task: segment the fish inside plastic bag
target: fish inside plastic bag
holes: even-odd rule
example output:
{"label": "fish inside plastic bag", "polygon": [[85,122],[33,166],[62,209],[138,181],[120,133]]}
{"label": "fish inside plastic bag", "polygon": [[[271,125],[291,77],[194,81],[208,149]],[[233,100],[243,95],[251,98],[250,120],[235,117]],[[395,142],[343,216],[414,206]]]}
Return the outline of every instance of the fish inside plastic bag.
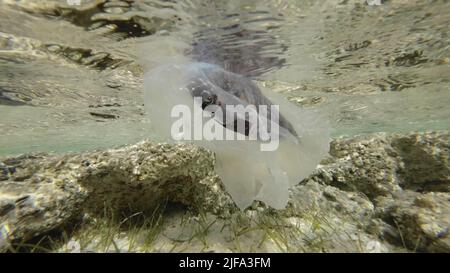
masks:
{"label": "fish inside plastic bag", "polygon": [[295,185],[312,173],[321,159],[329,152],[329,135],[327,123],[315,112],[302,109],[292,104],[279,94],[266,90],[261,90],[249,79],[211,64],[196,62],[187,62],[162,65],[145,73],[144,82],[145,107],[150,116],[153,128],[167,141],[187,141],[215,152],[215,170],[220,177],[226,189],[240,209],[248,207],[255,200],[259,200],[276,209],[281,209],[286,206],[289,196],[289,187]]}

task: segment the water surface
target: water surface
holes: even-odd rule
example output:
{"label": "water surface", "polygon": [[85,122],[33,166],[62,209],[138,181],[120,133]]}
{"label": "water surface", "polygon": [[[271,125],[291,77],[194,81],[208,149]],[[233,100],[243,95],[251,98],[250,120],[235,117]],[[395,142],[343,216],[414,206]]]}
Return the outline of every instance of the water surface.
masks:
{"label": "water surface", "polygon": [[258,0],[236,1],[82,1],[80,6],[69,6],[66,1],[22,1],[2,0],[0,6],[0,155],[16,154],[34,151],[52,151],[63,152],[95,149],[133,143],[145,138],[154,138],[151,127],[152,121],[145,115],[142,96],[142,81],[143,69],[180,58],[203,61],[218,64],[229,70],[250,77],[261,87],[280,93],[300,107],[313,108],[328,117],[333,136],[363,134],[375,132],[402,132],[450,129],[450,55],[449,35],[450,5],[449,1],[389,1],[379,6],[368,5],[363,1],[262,1]]}

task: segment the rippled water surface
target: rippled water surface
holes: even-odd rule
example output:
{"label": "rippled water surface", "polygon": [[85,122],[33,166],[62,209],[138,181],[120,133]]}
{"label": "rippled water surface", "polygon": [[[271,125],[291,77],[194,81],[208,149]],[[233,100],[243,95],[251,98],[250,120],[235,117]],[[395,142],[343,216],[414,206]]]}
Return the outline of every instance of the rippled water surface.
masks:
{"label": "rippled water surface", "polygon": [[312,108],[328,117],[334,136],[362,134],[381,131],[398,132],[450,129],[450,39],[449,35],[450,5],[449,1],[386,1],[381,5],[368,5],[364,0],[288,1],[205,1],[94,1],[80,0],[80,5],[69,5],[67,1],[23,1],[0,0],[0,154],[15,154],[33,151],[73,151],[116,146],[153,137],[150,120],[145,115],[142,96],[142,78],[144,69],[180,59],[188,59],[218,64],[231,71],[242,74],[256,81],[259,86],[278,92],[301,107]]}

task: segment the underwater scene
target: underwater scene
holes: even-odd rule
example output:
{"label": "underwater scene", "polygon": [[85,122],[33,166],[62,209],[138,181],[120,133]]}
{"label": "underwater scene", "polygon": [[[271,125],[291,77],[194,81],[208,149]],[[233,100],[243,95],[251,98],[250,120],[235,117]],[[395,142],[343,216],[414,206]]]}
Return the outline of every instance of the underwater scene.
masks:
{"label": "underwater scene", "polygon": [[0,0],[0,252],[21,252],[84,253],[88,252],[229,253],[319,253],[338,252],[379,253],[450,252],[450,1],[441,0],[63,0]]}

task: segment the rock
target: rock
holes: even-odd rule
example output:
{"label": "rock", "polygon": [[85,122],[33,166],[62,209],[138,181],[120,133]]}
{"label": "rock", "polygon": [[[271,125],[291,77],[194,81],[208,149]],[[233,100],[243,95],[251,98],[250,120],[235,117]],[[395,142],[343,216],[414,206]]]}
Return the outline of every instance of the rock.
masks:
{"label": "rock", "polygon": [[449,164],[450,134],[439,135],[433,134],[413,134],[408,136],[399,136],[392,140],[392,145],[398,152],[399,157],[402,162],[399,166],[398,174],[403,183],[402,187],[416,191],[439,191],[450,192]]}
{"label": "rock", "polygon": [[157,144],[145,141],[135,145],[113,150],[59,156],[48,154],[42,154],[38,156],[24,156],[2,160],[3,164],[18,169],[8,180],[0,182],[0,212],[1,228],[8,241],[15,245],[37,238],[51,231],[60,229],[73,220],[82,216],[83,212],[102,214],[106,209],[123,216],[128,212],[145,211],[154,207],[168,199],[172,201],[195,207],[197,204],[216,203],[224,193],[217,185],[215,180],[205,180],[206,176],[213,170],[212,159],[210,152],[191,146],[181,145]]}
{"label": "rock", "polygon": [[384,200],[378,204],[382,207],[381,217],[397,229],[396,237],[391,239],[397,240],[397,244],[402,244],[409,249],[430,252],[450,252],[450,239],[449,235],[450,221],[450,193],[438,193],[432,192],[423,194],[407,191],[401,198],[397,198],[393,200]]}
{"label": "rock", "polygon": [[[341,138],[334,140],[331,144],[331,152],[334,161],[320,169],[312,178],[323,184],[331,185],[344,191],[366,196],[367,200],[375,211],[366,210],[367,217],[360,217],[354,212],[350,212],[364,227],[370,233],[377,234],[380,238],[384,238],[394,245],[402,246],[415,251],[428,251],[446,252],[450,251],[448,233],[450,226],[449,188],[450,184],[449,151],[450,133],[417,133],[408,135],[392,134],[378,134],[354,138]],[[323,192],[326,198],[334,201],[338,200],[335,195],[331,195],[324,188]],[[351,204],[349,199],[339,198],[342,207],[347,207]]]}
{"label": "rock", "polygon": [[362,192],[372,199],[380,195],[389,196],[398,191],[405,189],[423,190],[430,189],[441,191],[449,191],[449,167],[448,163],[449,153],[450,133],[426,133],[422,134],[411,134],[406,136],[396,134],[390,135],[378,134],[352,139],[341,138],[331,142],[331,153],[337,161],[333,164],[339,168],[332,167],[327,171],[331,173],[332,179],[325,179],[325,183],[344,189]]}
{"label": "rock", "polygon": [[[20,248],[23,244],[57,229],[63,229],[79,217],[82,210],[82,205],[86,197],[86,193],[75,183],[73,183],[73,177],[67,177],[63,174],[55,175],[53,182],[51,176],[47,177],[42,174],[36,173],[33,177],[20,181],[9,180],[1,182],[0,189],[0,226],[1,236],[0,249],[8,248],[10,242],[16,247]],[[46,172],[46,166],[41,171]],[[58,181],[61,185],[55,185]]]}
{"label": "rock", "polygon": [[[8,170],[0,183],[1,246],[3,250],[31,241],[57,230],[65,230],[71,223],[87,214],[100,218],[107,210],[121,219],[138,212],[149,213],[166,201],[182,204],[194,212],[207,213],[225,223],[237,218],[242,223],[270,214],[270,225],[280,226],[273,220],[286,221],[289,232],[303,232],[301,237],[290,238],[293,249],[308,249],[312,251],[352,251],[373,252],[402,251],[406,248],[412,251],[450,252],[449,234],[450,208],[448,150],[449,132],[401,135],[397,134],[376,134],[352,138],[339,138],[332,141],[330,157],[325,159],[315,173],[291,189],[290,200],[286,209],[277,211],[267,207],[261,202],[255,202],[242,216],[223,187],[219,178],[213,171],[213,155],[205,150],[189,145],[158,144],[147,141],[117,149],[61,155],[45,154],[34,154],[4,159],[0,165],[3,170]],[[420,175],[428,167],[431,171],[426,175]],[[251,217],[245,221],[241,217]]]}

